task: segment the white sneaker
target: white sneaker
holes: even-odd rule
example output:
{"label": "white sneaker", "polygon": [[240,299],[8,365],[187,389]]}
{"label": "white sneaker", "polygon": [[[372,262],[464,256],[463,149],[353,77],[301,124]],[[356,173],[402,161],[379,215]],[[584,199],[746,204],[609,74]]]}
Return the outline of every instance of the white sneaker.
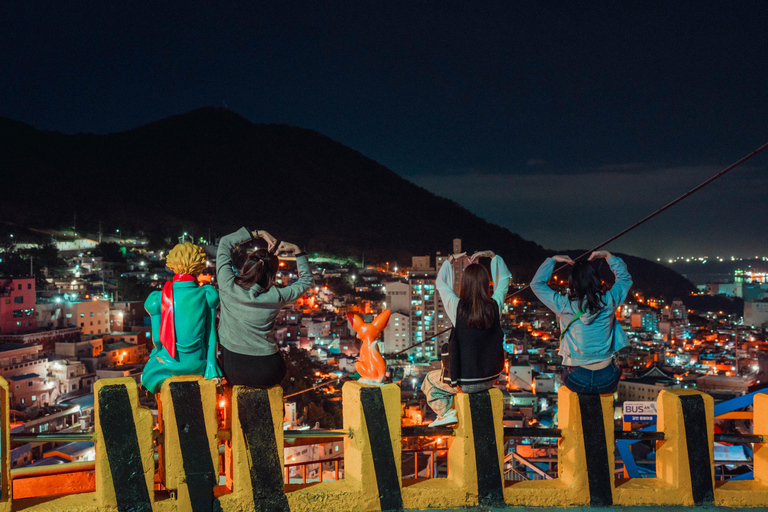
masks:
{"label": "white sneaker", "polygon": [[437,418],[436,420],[429,424],[429,427],[435,427],[444,425],[448,425],[458,423],[458,419],[457,418],[455,409],[451,409],[442,416]]}

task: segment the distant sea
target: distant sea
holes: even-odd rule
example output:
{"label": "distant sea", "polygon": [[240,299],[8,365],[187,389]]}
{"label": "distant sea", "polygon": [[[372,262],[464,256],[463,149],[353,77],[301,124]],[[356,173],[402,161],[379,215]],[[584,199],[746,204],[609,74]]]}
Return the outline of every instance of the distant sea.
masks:
{"label": "distant sea", "polygon": [[739,270],[763,272],[768,272],[768,262],[761,259],[739,259],[732,261],[730,259],[722,262],[714,262],[709,260],[705,263],[698,261],[669,263],[662,261],[660,263],[674,270],[682,275],[696,285],[705,285],[708,283],[720,283],[733,282],[735,271]]}

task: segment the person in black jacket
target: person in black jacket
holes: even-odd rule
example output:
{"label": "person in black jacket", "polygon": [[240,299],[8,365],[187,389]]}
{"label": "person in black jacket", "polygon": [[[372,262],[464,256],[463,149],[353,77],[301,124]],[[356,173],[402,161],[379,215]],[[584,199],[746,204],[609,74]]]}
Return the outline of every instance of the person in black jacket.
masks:
{"label": "person in black jacket", "polygon": [[[436,285],[448,316],[454,326],[448,345],[449,362],[444,360],[442,370],[436,370],[428,373],[422,385],[428,404],[439,417],[430,426],[445,425],[458,422],[453,407],[453,396],[458,392],[475,393],[487,390],[493,386],[504,367],[504,357],[503,348],[504,336],[500,323],[500,311],[509,286],[510,274],[503,260],[491,251],[480,251],[469,258],[469,265],[463,270],[459,297],[453,291],[453,263],[467,257],[465,253],[451,255],[438,272]],[[490,289],[490,276],[485,267],[475,262],[482,257],[490,257],[494,286],[493,294]]]}

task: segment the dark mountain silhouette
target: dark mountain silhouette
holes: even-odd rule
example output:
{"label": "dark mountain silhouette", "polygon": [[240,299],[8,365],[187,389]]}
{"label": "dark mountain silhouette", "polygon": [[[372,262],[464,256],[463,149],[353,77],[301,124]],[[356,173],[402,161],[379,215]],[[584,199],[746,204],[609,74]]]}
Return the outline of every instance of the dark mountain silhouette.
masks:
{"label": "dark mountain silhouette", "polygon": [[[516,278],[528,280],[547,253],[542,247],[496,225],[486,222],[452,201],[432,194],[365,156],[314,131],[282,125],[255,124],[233,112],[219,108],[203,108],[120,133],[103,135],[45,132],[16,121],[0,118],[0,168],[4,177],[0,219],[24,225],[60,227],[71,224],[76,213],[78,228],[95,231],[99,221],[128,233],[140,231],[174,237],[185,231],[201,236],[225,234],[243,225],[266,229],[282,239],[293,241],[317,251],[360,257],[364,253],[367,261],[394,261],[409,265],[409,256],[451,250],[451,240],[459,236],[467,250],[493,249],[504,257]],[[646,280],[638,274],[649,274],[648,284],[661,266],[637,258],[637,268],[631,268],[638,284]],[[673,272],[664,276],[670,289],[684,293],[691,284]]]}

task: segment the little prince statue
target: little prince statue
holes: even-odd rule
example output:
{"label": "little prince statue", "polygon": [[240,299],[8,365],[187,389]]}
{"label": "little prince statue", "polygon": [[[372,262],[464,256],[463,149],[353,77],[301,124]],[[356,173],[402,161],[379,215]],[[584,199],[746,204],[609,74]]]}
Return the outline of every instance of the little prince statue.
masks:
{"label": "little prince statue", "polygon": [[202,375],[208,379],[222,376],[216,357],[215,311],[219,303],[218,291],[212,286],[198,286],[197,277],[205,268],[207,257],[202,247],[189,243],[177,244],[168,254],[166,264],[175,274],[172,281],[166,282],[162,291],[152,292],[145,301],[145,309],[150,314],[154,347],[142,375],[142,384],[150,393],[158,393],[164,379],[179,375]]}

